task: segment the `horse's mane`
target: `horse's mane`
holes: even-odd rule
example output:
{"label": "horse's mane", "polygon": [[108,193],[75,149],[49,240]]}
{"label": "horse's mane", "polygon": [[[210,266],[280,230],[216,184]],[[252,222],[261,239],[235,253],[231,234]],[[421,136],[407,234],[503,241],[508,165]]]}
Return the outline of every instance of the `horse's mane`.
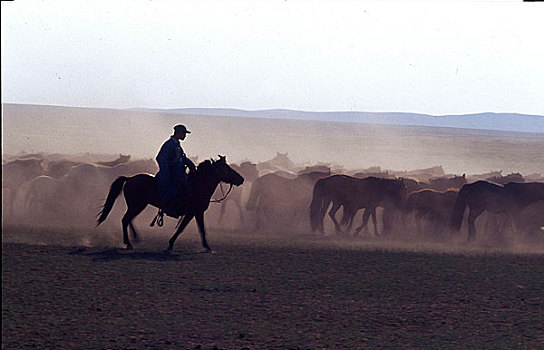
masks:
{"label": "horse's mane", "polygon": [[213,159],[206,159],[198,164],[197,169],[197,173],[199,174],[203,174],[209,172],[212,168],[214,162]]}

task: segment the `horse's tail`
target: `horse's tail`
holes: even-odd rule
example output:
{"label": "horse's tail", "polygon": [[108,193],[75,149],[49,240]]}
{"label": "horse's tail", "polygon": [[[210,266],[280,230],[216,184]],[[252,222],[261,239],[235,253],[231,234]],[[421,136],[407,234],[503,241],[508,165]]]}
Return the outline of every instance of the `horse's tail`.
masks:
{"label": "horse's tail", "polygon": [[323,191],[321,187],[321,182],[317,181],[313,189],[313,194],[311,203],[309,209],[310,222],[312,231],[315,232],[319,229],[322,233],[324,229],[323,224],[324,216],[326,211],[325,202],[326,202],[325,197]]}
{"label": "horse's tail", "polygon": [[96,226],[100,225],[104,221],[105,221],[107,217],[111,211],[115,202],[115,201],[121,192],[125,183],[129,179],[124,176],[120,176],[111,184],[110,189],[105,202],[101,211],[98,215],[97,224]]}
{"label": "horse's tail", "polygon": [[458,193],[451,213],[450,220],[450,226],[455,230],[459,231],[461,227],[464,214],[467,203],[468,187],[463,187]]}
{"label": "horse's tail", "polygon": [[260,182],[258,178],[257,180],[253,182],[251,187],[250,194],[248,200],[246,204],[246,210],[248,210],[252,211],[256,209],[258,200],[259,200],[260,194]]}

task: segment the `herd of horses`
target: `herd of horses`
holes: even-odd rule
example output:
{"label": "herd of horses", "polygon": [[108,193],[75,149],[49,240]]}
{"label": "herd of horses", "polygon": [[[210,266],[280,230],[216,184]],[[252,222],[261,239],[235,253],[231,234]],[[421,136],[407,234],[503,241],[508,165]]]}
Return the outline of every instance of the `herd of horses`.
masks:
{"label": "herd of horses", "polygon": [[[373,219],[373,236],[387,235],[393,232],[403,232],[413,219],[417,232],[424,232],[424,226],[435,232],[446,231],[451,233],[460,230],[466,217],[469,242],[476,238],[476,220],[484,211],[496,215],[515,231],[520,227],[520,222],[531,216],[530,223],[541,235],[544,224],[544,180],[528,181],[519,174],[484,176],[446,176],[441,169],[432,168],[419,172],[424,175],[398,174],[383,172],[379,169],[347,172],[342,169],[331,169],[330,165],[317,165],[296,168],[285,155],[279,154],[272,161],[257,164],[247,161],[238,165],[228,164],[225,156],[200,162],[195,172],[189,174],[192,191],[190,201],[178,204],[185,214],[178,223],[166,250],[171,251],[177,238],[194,218],[200,233],[203,249],[210,250],[206,237],[204,214],[217,196],[221,197],[217,224],[222,225],[225,216],[238,210],[238,224],[251,231],[261,231],[281,229],[293,232],[310,230],[316,234],[325,234],[327,213],[337,235],[350,235],[358,212],[362,211],[361,224],[352,231],[357,236]],[[126,211],[121,219],[124,243],[129,250],[133,247],[129,235],[129,229],[135,241],[139,238],[132,221],[148,206],[158,207],[160,202],[157,195],[155,179],[151,174],[157,169],[151,160],[142,163],[121,155],[116,160],[99,164],[73,164],[68,161],[56,164],[68,169],[62,176],[55,176],[55,163],[50,160],[47,174],[41,159],[19,159],[3,164],[3,194],[14,196],[19,187],[26,187],[25,207],[31,214],[43,210],[55,210],[52,197],[64,193],[63,201],[85,200],[80,186],[101,178],[101,184],[108,182],[109,189],[97,222],[104,222],[112,210],[117,197],[123,192],[126,204]],[[87,191],[94,194],[104,187],[97,186]],[[225,193],[221,183],[229,184],[232,188]],[[4,195],[3,204],[10,200]],[[63,208],[65,216],[69,208]],[[342,218],[336,218],[341,211]]]}
{"label": "herd of horses", "polygon": [[[544,183],[540,182],[521,183],[509,182],[503,185],[489,181],[480,180],[472,183],[464,183],[458,190],[454,184],[444,186],[445,191],[425,188],[413,191],[409,194],[403,179],[383,179],[374,177],[356,178],[344,175],[333,175],[317,181],[314,187],[313,198],[310,207],[310,219],[313,231],[323,232],[323,220],[327,210],[337,232],[342,232],[341,224],[347,225],[346,233],[350,230],[354,215],[357,210],[365,208],[362,225],[355,229],[355,234],[359,233],[366,225],[371,215],[374,223],[374,234],[379,236],[376,218],[376,208],[383,207],[383,224],[384,232],[391,230],[395,214],[401,215],[414,212],[418,231],[421,231],[421,220],[426,217],[438,225],[434,227],[435,231],[439,230],[438,224],[453,231],[460,231],[467,207],[468,241],[474,240],[476,233],[475,221],[485,211],[495,214],[502,214],[513,229],[522,212],[534,202],[544,201]],[[335,214],[341,206],[345,210],[340,224],[336,221]],[[454,182],[463,177],[451,178],[449,182]],[[541,220],[544,220],[544,211],[541,211]],[[544,222],[538,225],[544,226]]]}

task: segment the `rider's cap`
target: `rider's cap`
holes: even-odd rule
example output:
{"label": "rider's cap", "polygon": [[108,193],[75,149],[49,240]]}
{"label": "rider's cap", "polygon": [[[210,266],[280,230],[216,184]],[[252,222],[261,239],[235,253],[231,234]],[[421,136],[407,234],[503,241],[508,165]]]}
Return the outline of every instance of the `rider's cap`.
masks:
{"label": "rider's cap", "polygon": [[182,131],[188,134],[188,133],[192,133],[185,127],[185,125],[180,124],[175,126],[174,127],[174,132],[177,133]]}

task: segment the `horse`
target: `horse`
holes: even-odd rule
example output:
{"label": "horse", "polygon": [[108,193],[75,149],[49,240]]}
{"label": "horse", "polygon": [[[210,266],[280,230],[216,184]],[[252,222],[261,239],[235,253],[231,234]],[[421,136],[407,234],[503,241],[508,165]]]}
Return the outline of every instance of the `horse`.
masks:
{"label": "horse", "polygon": [[510,182],[513,182],[522,183],[526,181],[520,173],[511,173],[505,176],[499,175],[501,176],[496,176],[487,178],[486,181],[504,185]]}
{"label": "horse", "polygon": [[[88,163],[84,163],[71,167],[68,173],[58,178],[44,175],[35,178],[29,183],[24,202],[24,208],[27,214],[30,214],[31,219],[39,220],[40,222],[46,218],[57,224],[61,225],[72,224],[73,217],[78,218],[76,222],[79,225],[92,225],[93,220],[87,223],[86,219],[79,218],[82,214],[95,209],[103,199],[99,193],[106,188],[116,177],[108,176],[108,174],[103,172],[103,167]],[[78,198],[77,202],[74,202],[74,198]]]}
{"label": "horse", "polygon": [[433,178],[429,180],[429,188],[439,191],[445,191],[449,189],[458,189],[467,183],[465,173],[461,176],[455,176],[451,178],[441,177],[437,178]]}
{"label": "horse", "polygon": [[27,159],[18,159],[2,164],[2,201],[6,217],[11,218],[15,212],[15,205],[25,192],[26,185],[36,177],[43,175],[44,171],[43,164],[43,159],[29,158]]}
{"label": "horse", "polygon": [[246,208],[249,211],[254,211],[256,219],[255,226],[255,230],[263,230],[265,225],[277,228],[284,228],[282,224],[286,223],[291,231],[299,224],[299,218],[304,217],[309,203],[311,200],[312,190],[315,183],[319,179],[330,175],[330,172],[325,173],[321,172],[311,172],[309,173],[301,174],[294,178],[287,178],[274,173],[264,175],[255,180],[252,186]]}
{"label": "horse", "polygon": [[424,190],[415,191],[409,194],[403,209],[405,214],[414,213],[414,216],[418,233],[422,232],[421,228],[422,228],[421,222],[423,218],[427,218],[434,223],[434,227],[435,231],[447,226],[447,222],[457,196],[458,190],[451,189],[443,192],[430,189],[422,189]]}
{"label": "horse", "polygon": [[400,208],[406,199],[406,187],[402,180],[371,177],[360,179],[345,175],[333,175],[326,178],[318,180],[315,185],[313,191],[313,197],[310,206],[310,221],[313,232],[319,231],[323,234],[324,230],[323,222],[325,214],[331,203],[334,204],[328,213],[335,226],[337,232],[341,232],[341,226],[336,220],[335,215],[340,207],[344,207],[344,217],[342,221],[343,224],[348,223],[348,232],[351,227],[352,221],[358,209],[366,208],[363,217],[363,224],[356,229],[356,235],[365,226],[371,214],[374,220],[375,235],[379,235],[375,218],[375,211],[378,206],[394,208]]}
{"label": "horse", "polygon": [[[206,239],[206,232],[204,222],[204,213],[208,208],[213,194],[220,182],[224,182],[232,185],[239,186],[244,182],[244,178],[227,164],[225,156],[219,156],[218,160],[205,160],[199,164],[196,171],[189,173],[189,181],[191,185],[191,195],[183,202],[177,197],[175,203],[178,210],[184,212],[175,232],[169,241],[167,252],[172,252],[176,240],[193,218],[195,218],[200,232],[202,246],[207,252],[211,251]],[[133,248],[128,235],[128,226],[132,230],[134,237],[138,237],[131,221],[149,205],[159,208],[162,203],[158,195],[156,178],[150,174],[143,173],[130,177],[120,176],[112,183],[104,205],[97,221],[97,226],[104,222],[112,209],[117,196],[123,191],[127,206],[127,210],[122,219],[123,237],[123,242],[129,250]]]}
{"label": "horse", "polygon": [[[240,222],[243,226],[244,222],[244,214],[242,208],[242,187],[237,187],[232,190],[230,194],[225,200],[221,202],[220,213],[218,221],[218,224],[221,225],[223,221],[224,215],[226,211],[227,204],[232,201],[237,208],[239,212]],[[239,165],[231,165],[232,168],[243,176],[246,181],[253,183],[259,176],[256,164],[247,161],[242,163]]]}
{"label": "horse", "polygon": [[544,200],[544,183],[533,182],[519,183],[510,183],[503,185],[493,183],[486,181],[478,181],[473,183],[464,185],[458,193],[450,218],[450,224],[454,230],[459,231],[462,223],[465,210],[468,205],[469,210],[468,219],[468,231],[469,229],[468,241],[472,241],[476,235],[475,220],[485,211],[495,214],[507,214],[511,222],[518,217],[523,209],[524,209],[535,201]]}
{"label": "horse", "polygon": [[131,156],[129,155],[125,155],[119,154],[119,157],[116,159],[112,161],[97,161],[96,164],[99,165],[112,167],[117,165],[126,163],[130,161]]}
{"label": "horse", "polygon": [[426,183],[413,178],[409,178],[403,177],[402,180],[406,186],[407,190],[407,194],[421,190],[429,187],[429,184]]}
{"label": "horse", "polygon": [[66,160],[48,161],[45,169],[44,174],[53,178],[60,178],[68,173],[71,168],[79,165],[84,163],[76,161],[68,160],[64,159]]}

